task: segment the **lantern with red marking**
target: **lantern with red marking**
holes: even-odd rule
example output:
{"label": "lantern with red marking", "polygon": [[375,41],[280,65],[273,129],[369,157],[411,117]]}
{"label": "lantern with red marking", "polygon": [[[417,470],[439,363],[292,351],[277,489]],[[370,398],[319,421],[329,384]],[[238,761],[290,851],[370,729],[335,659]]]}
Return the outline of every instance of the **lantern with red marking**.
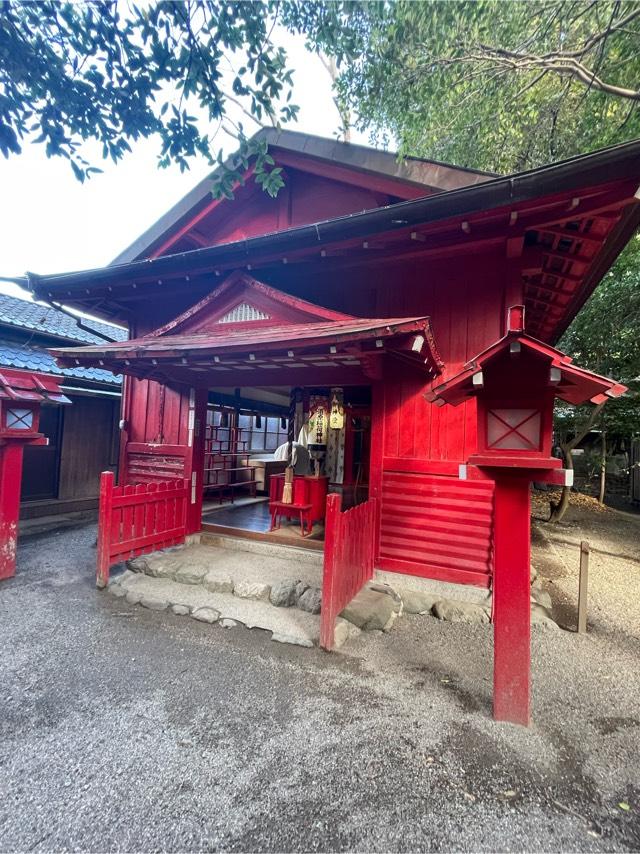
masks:
{"label": "lantern with red marking", "polygon": [[554,401],[556,397],[575,405],[590,401],[595,404],[624,394],[626,388],[619,383],[575,366],[566,354],[527,335],[524,330],[524,306],[513,306],[507,311],[507,334],[467,363],[460,372],[426,394],[426,399],[437,405],[456,405],[475,397],[477,408],[477,449],[460,468],[460,478],[477,477],[489,478],[495,481],[493,602],[494,640],[494,718],[526,725],[530,722],[530,484],[532,480],[565,485],[572,485],[572,471],[562,470],[562,462],[551,454]]}
{"label": "lantern with red marking", "polygon": [[[469,457],[468,464],[483,468],[511,468],[543,471],[561,468],[561,461],[551,456],[554,401],[556,397],[575,405],[587,402],[599,403],[609,397],[618,397],[626,391],[625,387],[616,382],[575,366],[570,357],[558,350],[524,333],[524,306],[513,306],[508,310],[506,335],[467,363],[463,370],[427,394],[426,399],[440,406],[450,404],[455,406],[474,396],[477,404],[478,434],[477,452]],[[535,480],[543,480],[546,476],[536,474]],[[561,482],[562,478],[550,476],[554,482]]]}
{"label": "lantern with red marking", "polygon": [[5,370],[0,373],[0,580],[11,577],[15,574],[16,552],[23,453],[25,445],[47,445],[48,439],[39,431],[40,407],[44,404],[70,403],[69,399],[63,394],[56,380],[49,376],[26,372]]}

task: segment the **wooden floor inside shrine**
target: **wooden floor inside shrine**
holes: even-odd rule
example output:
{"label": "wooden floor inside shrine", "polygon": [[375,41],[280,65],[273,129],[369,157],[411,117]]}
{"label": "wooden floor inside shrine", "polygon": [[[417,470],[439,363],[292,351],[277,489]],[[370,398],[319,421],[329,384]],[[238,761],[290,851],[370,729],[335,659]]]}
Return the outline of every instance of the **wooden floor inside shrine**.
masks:
{"label": "wooden floor inside shrine", "polygon": [[323,550],[324,525],[315,524],[311,535],[303,538],[300,533],[300,526],[297,521],[282,519],[280,528],[272,532],[268,502],[266,498],[248,499],[220,505],[208,504],[203,508],[202,523],[203,531],[252,539],[306,548],[319,551]]}

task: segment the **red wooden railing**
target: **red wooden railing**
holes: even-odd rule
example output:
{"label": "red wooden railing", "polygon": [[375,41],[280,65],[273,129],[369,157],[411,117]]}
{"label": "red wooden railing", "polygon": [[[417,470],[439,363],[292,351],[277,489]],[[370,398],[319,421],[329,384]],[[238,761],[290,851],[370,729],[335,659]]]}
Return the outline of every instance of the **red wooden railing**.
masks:
{"label": "red wooden railing", "polygon": [[186,518],[189,489],[189,480],[181,479],[115,487],[113,472],[103,472],[101,476],[97,550],[97,587],[105,587],[109,580],[109,568],[120,561],[184,542],[186,533]]}
{"label": "red wooden railing", "polygon": [[334,647],[335,622],[338,615],[360,591],[367,581],[373,577],[375,548],[376,499],[372,499],[341,513],[341,495],[331,493],[327,498],[326,508],[320,646],[329,651]]}

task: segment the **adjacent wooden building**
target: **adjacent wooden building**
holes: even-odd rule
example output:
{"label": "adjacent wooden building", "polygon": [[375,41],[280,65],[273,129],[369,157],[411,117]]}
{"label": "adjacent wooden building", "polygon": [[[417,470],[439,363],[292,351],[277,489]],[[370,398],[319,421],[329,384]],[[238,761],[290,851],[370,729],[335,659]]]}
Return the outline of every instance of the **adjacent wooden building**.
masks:
{"label": "adjacent wooden building", "polygon": [[61,369],[46,348],[57,346],[77,346],[123,339],[127,335],[125,328],[85,318],[70,316],[49,305],[0,294],[0,373],[4,369],[34,372],[56,378],[72,406],[43,406],[40,415],[40,430],[49,440],[48,445],[26,447],[24,451],[20,515],[22,519],[89,511],[97,508],[99,474],[105,470],[117,471],[119,440],[118,423],[119,419],[121,378],[106,370],[76,366]]}

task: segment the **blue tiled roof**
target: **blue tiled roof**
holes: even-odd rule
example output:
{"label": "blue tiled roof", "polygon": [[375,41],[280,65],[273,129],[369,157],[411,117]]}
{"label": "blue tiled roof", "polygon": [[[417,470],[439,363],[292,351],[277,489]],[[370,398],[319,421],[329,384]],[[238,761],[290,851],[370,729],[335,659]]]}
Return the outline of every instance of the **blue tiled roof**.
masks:
{"label": "blue tiled roof", "polygon": [[29,370],[59,376],[115,385],[119,385],[122,378],[102,369],[78,367],[74,368],[62,368],[57,365],[53,356],[43,349],[29,345],[18,343],[14,341],[0,339],[0,371],[3,367]]}
{"label": "blue tiled roof", "polygon": [[[74,319],[50,306],[6,295],[0,293],[0,326],[9,326],[21,329],[26,329],[62,338],[72,342],[85,343],[101,343],[104,339],[78,327]],[[81,316],[82,324],[98,331],[114,340],[121,341],[128,337],[127,331],[120,327]]]}

